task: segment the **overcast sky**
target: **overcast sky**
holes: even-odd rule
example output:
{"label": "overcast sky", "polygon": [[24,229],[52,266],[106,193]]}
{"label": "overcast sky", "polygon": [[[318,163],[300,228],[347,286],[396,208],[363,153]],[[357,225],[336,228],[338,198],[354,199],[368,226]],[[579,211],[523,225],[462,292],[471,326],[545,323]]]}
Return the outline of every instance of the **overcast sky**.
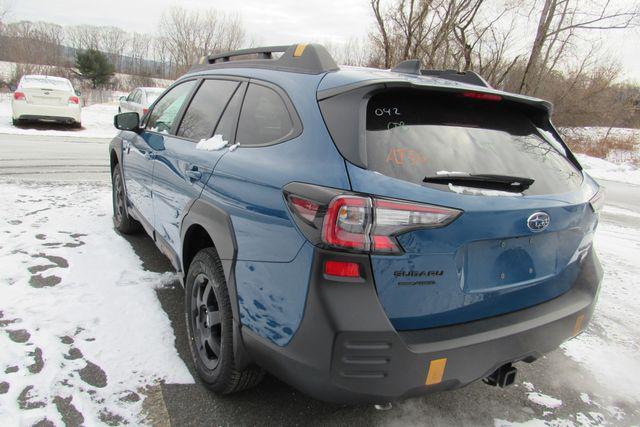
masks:
{"label": "overcast sky", "polygon": [[[178,2],[171,0],[3,0],[10,4],[11,12],[9,20],[49,21],[64,25],[88,24],[117,26],[130,31],[154,33],[163,10],[177,4],[187,8],[212,8],[239,14],[250,37],[262,44],[285,44],[303,41],[329,41],[339,43],[354,37],[365,37],[374,23],[368,0],[214,0],[188,0]],[[595,40],[601,40],[608,55],[623,66],[626,78],[640,82],[640,30],[613,30],[596,35]],[[617,0],[629,4],[633,4],[639,0]],[[528,38],[532,35],[526,30],[521,37]]]}

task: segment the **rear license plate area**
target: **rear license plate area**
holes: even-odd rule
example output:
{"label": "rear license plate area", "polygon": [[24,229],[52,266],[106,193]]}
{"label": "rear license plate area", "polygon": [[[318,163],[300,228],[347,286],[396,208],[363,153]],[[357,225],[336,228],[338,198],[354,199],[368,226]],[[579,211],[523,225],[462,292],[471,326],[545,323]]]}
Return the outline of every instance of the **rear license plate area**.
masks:
{"label": "rear license plate area", "polygon": [[529,285],[557,274],[559,239],[558,233],[551,232],[528,236],[511,238],[487,240],[472,242],[467,245],[467,251],[464,286],[464,291],[468,293],[498,291],[503,288]]}

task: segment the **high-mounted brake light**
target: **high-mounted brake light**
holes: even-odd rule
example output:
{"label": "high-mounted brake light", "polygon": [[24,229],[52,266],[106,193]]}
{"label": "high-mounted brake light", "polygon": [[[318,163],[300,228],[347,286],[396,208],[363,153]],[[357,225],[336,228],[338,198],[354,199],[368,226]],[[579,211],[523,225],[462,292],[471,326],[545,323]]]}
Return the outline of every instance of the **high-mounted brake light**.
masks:
{"label": "high-mounted brake light", "polygon": [[70,104],[76,104],[76,106],[80,102],[78,97],[76,96],[70,96],[68,102]]}
{"label": "high-mounted brake light", "polygon": [[25,100],[26,100],[26,97],[24,93],[20,92],[14,92],[13,96],[14,100],[18,101]]}
{"label": "high-mounted brake light", "polygon": [[502,97],[499,95],[485,93],[479,92],[464,92],[460,94],[462,97],[480,100],[497,102],[502,100]]}

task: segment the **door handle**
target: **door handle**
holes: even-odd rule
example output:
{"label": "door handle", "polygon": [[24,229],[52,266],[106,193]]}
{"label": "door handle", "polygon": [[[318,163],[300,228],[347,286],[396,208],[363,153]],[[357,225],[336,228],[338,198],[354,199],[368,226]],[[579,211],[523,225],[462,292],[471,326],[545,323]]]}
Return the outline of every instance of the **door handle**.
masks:
{"label": "door handle", "polygon": [[198,170],[197,166],[192,166],[191,168],[186,170],[186,174],[190,181],[193,181],[200,180],[202,176],[202,172]]}

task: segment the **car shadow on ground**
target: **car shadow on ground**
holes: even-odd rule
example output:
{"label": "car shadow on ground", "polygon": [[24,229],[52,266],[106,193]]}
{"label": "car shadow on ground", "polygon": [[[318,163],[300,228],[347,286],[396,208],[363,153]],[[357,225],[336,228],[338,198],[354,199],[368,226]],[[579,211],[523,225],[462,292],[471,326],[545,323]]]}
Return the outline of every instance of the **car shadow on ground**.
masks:
{"label": "car shadow on ground", "polygon": [[[514,386],[504,389],[486,386],[479,381],[461,389],[433,394],[396,403],[387,411],[378,411],[371,405],[338,405],[325,403],[308,397],[270,375],[257,387],[240,393],[225,396],[215,395],[199,384],[162,384],[162,395],[172,425],[378,425],[493,425],[496,419],[524,422],[534,418],[550,420],[557,419],[571,420],[577,412],[589,410],[581,400],[579,391],[589,392],[592,397],[602,392],[594,382],[592,376],[565,356],[561,351],[556,351],[531,365],[518,363],[519,375]],[[157,291],[159,300],[174,328],[176,349],[194,378],[196,378],[189,352],[185,327],[183,290],[177,279],[173,284]],[[173,271],[169,262],[145,233],[126,237],[142,261],[145,269],[157,272]],[[562,399],[564,403],[562,407],[550,412],[546,407],[532,404],[528,397],[527,382],[532,383],[540,390]],[[629,414],[635,411],[623,402],[616,402]]]}
{"label": "car shadow on ground", "polygon": [[17,129],[26,130],[38,130],[40,131],[45,130],[66,131],[70,131],[74,132],[86,130],[84,127],[76,127],[72,125],[62,123],[50,122],[20,122],[16,125],[14,125]]}

